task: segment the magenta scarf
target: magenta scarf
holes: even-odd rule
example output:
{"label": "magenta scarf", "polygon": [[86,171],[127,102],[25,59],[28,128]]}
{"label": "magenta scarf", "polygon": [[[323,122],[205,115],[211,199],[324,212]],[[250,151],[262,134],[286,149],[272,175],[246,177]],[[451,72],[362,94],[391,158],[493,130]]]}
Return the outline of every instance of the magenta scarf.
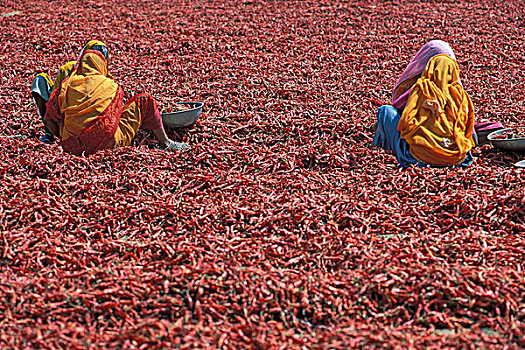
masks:
{"label": "magenta scarf", "polygon": [[434,56],[440,54],[445,54],[455,60],[455,56],[450,46],[446,42],[439,40],[433,40],[423,46],[412,59],[398,80],[394,88],[392,96],[392,105],[399,110],[403,109],[407,102],[411,89],[409,89],[401,95],[394,101],[393,99],[401,83],[422,73],[430,59]]}

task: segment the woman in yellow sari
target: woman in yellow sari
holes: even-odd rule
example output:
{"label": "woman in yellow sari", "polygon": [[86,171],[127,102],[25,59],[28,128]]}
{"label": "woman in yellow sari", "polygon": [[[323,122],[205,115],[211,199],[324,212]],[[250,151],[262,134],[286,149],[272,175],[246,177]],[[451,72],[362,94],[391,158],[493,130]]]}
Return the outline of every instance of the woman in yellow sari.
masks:
{"label": "woman in yellow sari", "polygon": [[168,138],[163,127],[160,113],[157,104],[150,94],[140,94],[132,98],[127,104],[123,106],[123,90],[113,79],[108,70],[109,53],[106,45],[97,41],[90,41],[82,51],[72,70],[71,74],[54,89],[46,105],[46,112],[44,120],[46,126],[51,133],[60,138],[61,145],[66,152],[78,155],[84,154],[88,155],[102,149],[106,149],[129,145],[139,128],[153,131],[159,142],[159,147],[167,149],[185,149],[186,145],[175,142]]}
{"label": "woman in yellow sari", "polygon": [[373,126],[375,133],[373,144],[386,150],[392,150],[402,168],[415,164],[422,167],[429,165],[438,166],[466,166],[472,163],[473,159],[470,151],[475,145],[473,138],[474,116],[474,108],[471,100],[459,82],[459,69],[455,59],[446,54],[438,54],[431,57],[421,75],[415,82],[409,93],[404,107],[401,112],[392,106],[384,106],[379,108],[377,115],[377,123]]}
{"label": "woman in yellow sari", "polygon": [[439,54],[430,59],[422,75],[413,87],[402,115],[397,126],[400,135],[410,146],[410,151],[414,158],[423,163],[441,166],[459,165],[465,162],[468,153],[475,145],[472,135],[474,126],[474,106],[469,96],[458,82],[459,76],[459,69],[455,60],[444,54]]}

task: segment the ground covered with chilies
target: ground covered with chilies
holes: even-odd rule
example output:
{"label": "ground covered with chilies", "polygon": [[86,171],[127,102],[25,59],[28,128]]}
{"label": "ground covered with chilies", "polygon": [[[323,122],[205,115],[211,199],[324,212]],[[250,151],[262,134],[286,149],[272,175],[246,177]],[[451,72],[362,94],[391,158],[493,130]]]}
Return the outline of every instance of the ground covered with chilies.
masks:
{"label": "ground covered with chilies", "polygon": [[[519,348],[525,346],[525,174],[512,166],[524,155],[498,152],[487,146],[474,150],[475,164],[465,169],[399,169],[393,156],[373,147],[365,126],[373,121],[377,106],[388,103],[392,86],[412,55],[429,39],[448,40],[457,55],[463,83],[473,100],[478,121],[499,121],[512,128],[524,124],[525,10],[520,1],[413,2],[409,1],[108,1],[51,1],[3,0],[0,7],[0,348],[168,348],[172,347],[261,348],[467,347]],[[152,135],[140,134],[133,146],[80,158],[66,154],[57,146],[37,142],[42,130],[28,93],[33,76],[42,70],[54,75],[61,64],[74,59],[87,39],[103,39],[112,51],[110,70],[129,97],[138,92],[151,92],[166,111],[178,100],[205,101],[204,114],[193,128],[168,131],[171,136],[192,145],[190,151],[169,153],[152,148]]]}

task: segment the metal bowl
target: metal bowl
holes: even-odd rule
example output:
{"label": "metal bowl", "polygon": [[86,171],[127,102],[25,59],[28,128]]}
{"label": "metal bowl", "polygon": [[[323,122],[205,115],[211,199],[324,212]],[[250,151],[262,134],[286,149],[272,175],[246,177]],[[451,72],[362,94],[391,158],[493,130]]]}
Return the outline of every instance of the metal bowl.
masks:
{"label": "metal bowl", "polygon": [[203,102],[187,101],[183,101],[176,104],[189,105],[193,108],[186,110],[173,112],[163,113],[161,114],[163,123],[164,125],[175,128],[180,128],[189,126],[195,123],[197,119],[198,119],[202,112]]}
{"label": "metal bowl", "polygon": [[521,168],[525,168],[525,160],[524,160],[517,162],[513,165],[515,165],[515,167]]}
{"label": "metal bowl", "polygon": [[[508,128],[496,131],[489,134],[487,138],[492,143],[494,147],[504,151],[519,152],[525,152],[525,137],[520,138],[504,139],[492,139],[496,136],[501,135],[515,128]],[[525,127],[519,127],[519,129],[525,129]]]}

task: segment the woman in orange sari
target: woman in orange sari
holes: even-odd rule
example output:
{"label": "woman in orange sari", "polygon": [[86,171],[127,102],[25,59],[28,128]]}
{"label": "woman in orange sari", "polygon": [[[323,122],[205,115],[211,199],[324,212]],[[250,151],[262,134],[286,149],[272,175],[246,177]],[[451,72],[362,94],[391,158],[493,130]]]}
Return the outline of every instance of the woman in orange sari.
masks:
{"label": "woman in orange sari", "polygon": [[[443,53],[435,52],[430,52],[425,60],[426,64],[421,74],[415,77],[402,96],[394,91],[394,106],[381,106],[377,113],[377,121],[371,128],[375,133],[373,145],[393,152],[402,168],[414,165],[424,167],[428,165],[437,166],[466,166],[472,163],[473,159],[470,151],[475,145],[473,137],[474,119],[474,108],[470,98],[461,85],[459,79],[459,69],[457,63],[450,50],[440,48]],[[437,43],[446,48],[450,48],[442,42],[432,42],[428,44]],[[395,105],[402,97],[404,101]]]}
{"label": "woman in orange sari", "polygon": [[469,96],[459,83],[459,69],[456,61],[447,55],[439,54],[430,59],[422,75],[413,87],[402,115],[397,126],[401,138],[405,140],[410,146],[410,151],[414,158],[423,163],[440,166],[469,165],[471,159],[470,151],[475,145],[473,138],[474,118],[474,106]]}
{"label": "woman in orange sari", "polygon": [[45,125],[50,132],[59,138],[64,151],[77,155],[88,155],[102,149],[107,149],[130,145],[139,128],[153,131],[161,148],[173,150],[187,148],[185,144],[178,143],[168,138],[163,127],[160,113],[156,102],[151,95],[145,93],[134,96],[127,104],[123,106],[124,91],[113,79],[108,70],[109,54],[107,48],[102,42],[90,41],[82,51],[70,75],[55,88],[46,104]]}

